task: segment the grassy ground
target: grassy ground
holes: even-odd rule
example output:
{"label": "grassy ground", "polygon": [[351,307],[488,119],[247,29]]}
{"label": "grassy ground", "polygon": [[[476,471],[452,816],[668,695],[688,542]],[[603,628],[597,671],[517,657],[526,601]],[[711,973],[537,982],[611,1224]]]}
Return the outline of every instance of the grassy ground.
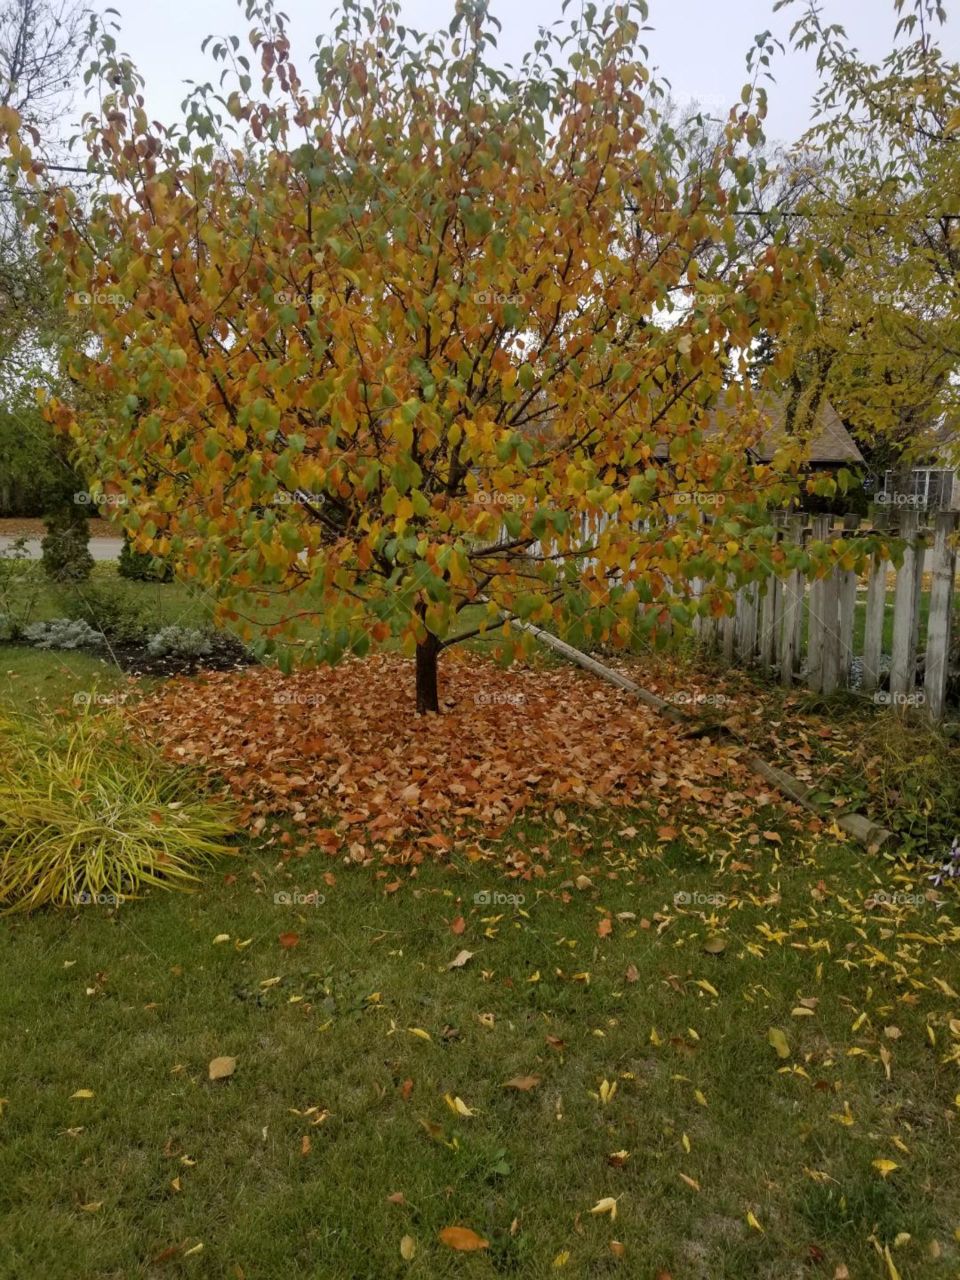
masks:
{"label": "grassy ground", "polygon": [[[250,842],[194,896],[151,895],[143,901],[0,921],[0,1016],[6,1037],[0,1063],[0,1276],[112,1280],[168,1276],[282,1278],[611,1275],[701,1280],[849,1275],[890,1279],[960,1274],[960,1206],[954,1161],[960,1112],[960,918],[955,895],[939,901],[898,865],[833,842],[800,843],[769,809],[763,836],[732,850],[723,833],[681,824],[658,830],[567,809],[488,841],[456,866],[424,865],[418,872],[348,865],[320,854],[290,863]],[[31,654],[0,689],[0,702],[65,701],[90,672],[80,658]],[[437,1237],[453,1224],[475,1230],[489,1245],[473,1255],[451,1251]],[[207,1064],[220,1055],[236,1059],[230,1077],[211,1082]]]}

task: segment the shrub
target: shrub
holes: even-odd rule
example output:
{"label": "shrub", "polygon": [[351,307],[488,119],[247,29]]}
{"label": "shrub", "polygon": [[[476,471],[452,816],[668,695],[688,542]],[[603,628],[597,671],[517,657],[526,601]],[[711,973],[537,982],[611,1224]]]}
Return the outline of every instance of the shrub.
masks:
{"label": "shrub", "polygon": [[872,815],[884,826],[898,833],[901,852],[939,862],[960,828],[960,748],[921,714],[914,716],[899,715],[884,711],[869,720],[859,731],[850,761],[851,771]]}
{"label": "shrub", "polygon": [[47,533],[42,542],[42,560],[44,571],[51,580],[56,582],[87,581],[92,571],[94,562],[88,546],[89,532],[87,517],[81,509],[74,507],[62,507],[46,518]]}
{"label": "shrub", "polygon": [[88,584],[80,591],[64,591],[60,596],[67,617],[85,622],[102,633],[110,640],[118,644],[135,643],[142,640],[147,629],[143,618],[141,604],[135,600],[130,599],[122,587],[114,582]]}
{"label": "shrub", "polygon": [[125,535],[118,563],[118,573],[123,577],[131,580],[169,582],[173,577],[173,567],[170,560],[135,551],[129,538]]}
{"label": "shrub", "polygon": [[50,621],[34,623],[23,629],[23,636],[29,643],[40,649],[62,649],[69,650],[100,645],[104,638],[101,632],[93,630],[84,620],[60,618]]}
{"label": "shrub", "polygon": [[16,640],[21,637],[32,616],[43,585],[40,565],[29,557],[26,538],[19,538],[8,548],[0,552],[0,638]]}
{"label": "shrub", "polygon": [[187,657],[207,656],[213,648],[209,634],[199,629],[168,626],[156,633],[150,640],[147,647],[150,655],[156,657],[172,654]]}
{"label": "shrub", "polygon": [[198,879],[197,872],[215,857],[233,852],[226,842],[236,829],[232,808],[202,794],[194,772],[168,763],[132,731],[120,712],[89,709],[75,720],[0,718],[0,912],[25,911],[47,904],[63,906],[101,900],[105,894],[115,901],[137,896],[147,887],[187,888]]}

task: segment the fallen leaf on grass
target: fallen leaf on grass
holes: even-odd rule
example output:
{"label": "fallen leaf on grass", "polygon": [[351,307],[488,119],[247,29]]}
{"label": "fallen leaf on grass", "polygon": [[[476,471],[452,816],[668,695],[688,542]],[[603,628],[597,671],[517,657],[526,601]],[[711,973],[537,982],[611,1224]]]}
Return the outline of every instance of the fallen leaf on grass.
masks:
{"label": "fallen leaf on grass", "polygon": [[94,1091],[87,1089],[78,1089],[71,1095],[71,1099],[90,1099],[95,1096]]}
{"label": "fallen leaf on grass", "polygon": [[411,1261],[414,1257],[416,1253],[416,1243],[412,1236],[404,1235],[401,1239],[399,1248],[401,1256],[405,1261]]}
{"label": "fallen leaf on grass", "polygon": [[465,949],[460,951],[457,955],[447,966],[448,970],[463,968],[469,961],[475,953]]}
{"label": "fallen leaf on grass", "polygon": [[285,932],[280,934],[278,939],[280,946],[284,949],[293,949],[299,944],[300,936],[297,932]]}
{"label": "fallen leaf on grass", "polygon": [[80,1205],[79,1207],[82,1212],[93,1213],[98,1211],[103,1207],[104,1201],[98,1201],[96,1202],[90,1202]]}
{"label": "fallen leaf on grass", "polygon": [[502,1088],[509,1088],[521,1091],[529,1091],[539,1085],[541,1078],[537,1075],[527,1075],[514,1077],[504,1083]]}
{"label": "fallen leaf on grass", "polygon": [[458,1226],[452,1226],[441,1229],[438,1237],[439,1241],[448,1247],[458,1251],[469,1252],[482,1250],[489,1247],[489,1242],[470,1229]]}
{"label": "fallen leaf on grass", "polygon": [[594,1215],[598,1215],[609,1214],[611,1221],[616,1219],[617,1215],[617,1202],[616,1198],[610,1197],[605,1197],[600,1200],[591,1208],[590,1213]]}
{"label": "fallen leaf on grass", "polygon": [[871,1161],[872,1165],[881,1175],[881,1177],[886,1178],[894,1171],[900,1167],[898,1164],[888,1159],[881,1158]]}
{"label": "fallen leaf on grass", "polygon": [[784,1032],[778,1028],[771,1028],[768,1032],[768,1042],[775,1050],[779,1058],[784,1059],[790,1057],[790,1047]]}
{"label": "fallen leaf on grass", "polygon": [[208,1076],[211,1081],[215,1081],[228,1078],[234,1074],[237,1063],[234,1057],[220,1056],[211,1060],[208,1067]]}

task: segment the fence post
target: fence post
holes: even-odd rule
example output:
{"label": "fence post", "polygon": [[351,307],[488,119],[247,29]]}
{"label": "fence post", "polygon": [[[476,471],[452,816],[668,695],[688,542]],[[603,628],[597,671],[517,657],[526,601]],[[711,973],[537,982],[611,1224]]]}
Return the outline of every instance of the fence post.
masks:
{"label": "fence post", "polygon": [[913,690],[916,678],[916,657],[915,624],[917,610],[918,580],[917,564],[918,556],[922,567],[922,549],[918,553],[917,538],[918,519],[915,511],[905,510],[901,517],[900,535],[905,541],[904,558],[897,575],[895,593],[893,647],[890,676],[890,694],[908,696]]}
{"label": "fence post", "polygon": [[[839,611],[840,651],[840,682],[845,687],[849,686],[850,673],[853,657],[853,644],[857,583],[857,575],[855,570],[841,570]],[[844,517],[844,530],[851,535],[856,534],[861,518],[853,513]]]}
{"label": "fence post", "polygon": [[[824,651],[826,608],[826,578],[814,578],[810,585],[808,615],[808,651],[807,684],[810,689],[817,692],[822,691],[824,678]],[[825,542],[829,536],[830,524],[830,516],[819,515],[813,518],[811,540],[817,542]]]}
{"label": "fence post", "polygon": [[886,587],[889,562],[876,553],[872,557],[866,604],[862,687],[865,692],[875,690],[879,684],[885,616]]}
{"label": "fence post", "polygon": [[758,583],[749,583],[742,587],[738,595],[737,627],[736,646],[739,659],[745,665],[750,665],[755,657],[757,634],[757,618],[758,606],[757,601]]}
{"label": "fence post", "polygon": [[951,632],[953,594],[956,569],[956,554],[950,543],[950,538],[957,525],[957,513],[942,512],[936,516],[932,561],[932,579],[927,638],[924,689],[927,710],[932,718],[939,719],[943,713],[947,685]]}
{"label": "fence post", "polygon": [[[802,624],[804,581],[800,570],[795,569],[790,572],[783,585],[782,625],[779,640],[780,683],[788,688],[792,685],[799,648],[798,641],[798,624]],[[803,521],[801,516],[793,514],[788,517],[785,539],[795,545],[801,545],[803,536]]]}

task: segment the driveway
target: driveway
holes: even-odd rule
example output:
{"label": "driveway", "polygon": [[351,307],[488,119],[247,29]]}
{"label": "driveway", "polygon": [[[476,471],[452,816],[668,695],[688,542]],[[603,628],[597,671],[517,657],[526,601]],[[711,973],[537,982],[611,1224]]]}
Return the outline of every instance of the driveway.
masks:
{"label": "driveway", "polygon": [[[91,555],[95,561],[108,561],[118,559],[123,545],[122,538],[104,537],[90,538],[88,545]],[[33,559],[41,559],[41,539],[28,538],[25,544],[29,557]],[[0,535],[0,555],[14,544],[15,539],[7,535]]]}

